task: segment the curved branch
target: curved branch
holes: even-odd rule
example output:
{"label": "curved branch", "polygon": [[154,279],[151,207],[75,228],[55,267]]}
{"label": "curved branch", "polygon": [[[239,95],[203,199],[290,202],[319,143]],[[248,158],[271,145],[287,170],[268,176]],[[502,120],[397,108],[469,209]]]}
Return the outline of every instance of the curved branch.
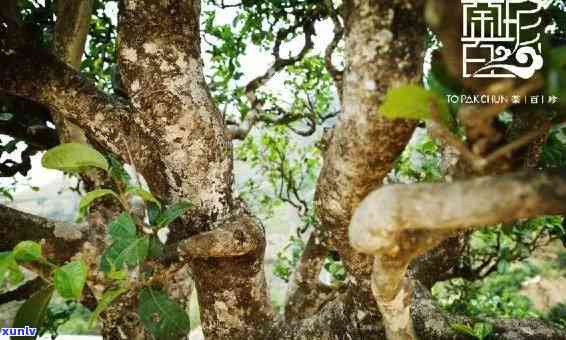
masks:
{"label": "curved branch", "polygon": [[[429,230],[439,232],[445,230],[462,229],[510,222],[518,219],[529,218],[547,214],[560,214],[566,212],[564,201],[566,197],[566,169],[552,169],[541,172],[526,171],[504,176],[488,176],[459,182],[434,184],[394,185],[386,186],[370,194],[360,205],[353,217],[350,227],[350,240],[353,246],[360,251],[370,254],[380,254],[393,257],[400,255],[410,241],[405,238],[407,230]],[[431,210],[437,213],[430,214]]]}
{"label": "curved branch", "polygon": [[353,216],[349,232],[351,244],[359,251],[375,256],[372,278],[372,289],[381,311],[387,320],[388,336],[392,339],[413,339],[411,320],[408,317],[411,291],[410,280],[405,275],[409,263],[416,257],[426,252],[454,234],[456,230],[508,222],[515,220],[549,214],[558,214],[566,212],[566,208],[563,203],[566,198],[566,170],[548,170],[544,172],[521,172],[505,176],[485,177],[451,183],[431,184],[397,185],[386,186],[370,194],[360,205]]}
{"label": "curved branch", "polygon": [[[54,52],[56,56],[76,70],[79,70],[82,56],[83,56],[85,44],[88,33],[90,20],[93,8],[94,0],[85,0],[83,1],[57,1],[56,6],[57,20],[55,24],[54,33]],[[66,120],[63,112],[53,110],[52,114],[62,141],[65,142],[71,142],[86,143],[87,141],[85,134],[80,128]]]}
{"label": "curved branch", "polygon": [[0,62],[3,66],[0,70],[0,93],[23,97],[41,103],[53,112],[61,112],[68,119],[85,129],[101,146],[118,155],[124,155],[121,137],[129,132],[135,124],[132,117],[130,107],[117,99],[103,93],[69,66],[60,61],[50,53],[40,48],[26,46],[13,49],[0,49]]}
{"label": "curved branch", "polygon": [[45,240],[44,250],[51,256],[58,260],[64,260],[70,258],[78,249],[85,237],[84,232],[84,225],[76,225],[52,220],[17,210],[0,204],[0,216],[2,221],[0,225],[0,251],[4,251],[11,250],[19,241],[26,240],[31,240],[38,241]]}

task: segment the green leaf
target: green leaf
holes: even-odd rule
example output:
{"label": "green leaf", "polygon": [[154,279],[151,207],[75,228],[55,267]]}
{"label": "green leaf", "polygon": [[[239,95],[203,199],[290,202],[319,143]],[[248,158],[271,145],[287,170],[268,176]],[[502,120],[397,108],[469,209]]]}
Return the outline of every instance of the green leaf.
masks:
{"label": "green leaf", "polygon": [[436,93],[416,85],[404,85],[397,88],[389,89],[382,104],[379,109],[379,112],[389,119],[405,118],[406,119],[429,119],[433,118],[433,110],[437,111],[439,118],[445,121],[450,114],[448,103]]}
{"label": "green leaf", "polygon": [[55,287],[60,296],[68,300],[76,300],[80,299],[84,285],[85,285],[87,276],[87,269],[85,264],[82,260],[70,262],[54,270],[53,277]]}
{"label": "green leaf", "polygon": [[159,201],[154,197],[152,193],[143,189],[139,187],[130,187],[127,189],[127,193],[136,195],[142,198],[144,201],[149,202],[156,204],[161,209],[161,205]]}
{"label": "green leaf", "polygon": [[141,289],[139,296],[139,315],[142,322],[147,330],[154,335],[157,340],[176,339],[180,338],[185,335],[190,331],[190,323],[189,318],[186,312],[181,306],[171,299],[164,292],[149,288]]}
{"label": "green leaf", "polygon": [[159,214],[155,219],[155,226],[159,228],[164,227],[168,225],[177,218],[183,215],[192,205],[190,202],[182,201],[174,204],[170,206],[164,211]]}
{"label": "green leaf", "polygon": [[79,214],[82,218],[87,215],[89,206],[97,199],[109,195],[111,195],[117,198],[119,197],[113,190],[107,189],[97,189],[89,192],[81,198],[79,206]]}
{"label": "green leaf", "polygon": [[22,241],[15,246],[13,250],[14,259],[18,262],[27,262],[38,261],[42,262],[46,260],[42,257],[42,251],[41,247],[37,242],[31,241]]}
{"label": "green leaf", "polygon": [[[35,293],[25,302],[20,307],[14,319],[12,327],[17,328],[31,327],[36,328],[39,332],[39,329],[42,325],[47,313],[47,307],[52,297],[54,290],[53,286],[50,286]],[[38,336],[29,336],[27,337],[12,337],[12,339],[36,339]]]}
{"label": "green leaf", "polygon": [[69,172],[80,172],[90,167],[96,167],[108,171],[108,163],[105,157],[99,152],[93,148],[85,144],[77,143],[69,143],[65,144],[62,144],[47,151],[42,158],[42,166],[49,169],[54,169]]}
{"label": "green leaf", "polygon": [[96,308],[91,315],[89,322],[89,328],[93,328],[95,322],[101,313],[107,309],[113,301],[128,290],[127,288],[123,287],[119,287],[117,288],[109,289],[104,292],[100,300],[99,300]]}
{"label": "green leaf", "polygon": [[22,280],[23,280],[23,275],[20,270],[19,266],[15,260],[13,252],[0,252],[0,288],[2,286],[7,275],[8,275],[12,284],[16,284]]}
{"label": "green leaf", "polygon": [[127,213],[123,212],[109,224],[109,234],[113,240],[134,239],[136,238],[136,227],[134,222],[131,216]]}
{"label": "green leaf", "polygon": [[104,272],[109,272],[113,267],[116,269],[121,269],[125,263],[129,267],[133,267],[142,263],[147,256],[149,247],[149,237],[139,237],[141,238],[118,240],[114,241],[111,246],[107,248],[102,256],[101,263],[101,270]]}

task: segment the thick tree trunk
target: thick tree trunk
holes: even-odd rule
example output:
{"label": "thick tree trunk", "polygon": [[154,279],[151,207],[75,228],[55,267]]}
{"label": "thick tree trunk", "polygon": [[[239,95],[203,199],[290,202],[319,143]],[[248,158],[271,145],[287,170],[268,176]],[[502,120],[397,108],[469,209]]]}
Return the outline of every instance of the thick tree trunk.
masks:
{"label": "thick tree trunk", "polygon": [[425,23],[422,15],[423,1],[365,1],[352,0],[344,2],[345,18],[346,65],[343,79],[342,112],[325,155],[324,164],[318,181],[315,204],[318,216],[324,227],[328,230],[330,246],[338,252],[351,278],[351,287],[357,294],[353,300],[359,310],[375,319],[380,317],[371,291],[370,276],[373,261],[371,256],[362,254],[352,248],[348,241],[347,228],[354,210],[365,196],[374,188],[379,187],[413,133],[415,123],[401,120],[392,121],[381,116],[378,109],[388,88],[403,83],[419,82],[421,78],[421,62],[424,50]]}
{"label": "thick tree trunk", "polygon": [[[173,258],[155,264],[160,272],[189,267],[198,293],[203,331],[207,339],[385,339],[408,339],[417,335],[425,339],[457,338],[446,319],[433,307],[427,289],[455,264],[450,258],[458,255],[462,240],[455,238],[408,266],[410,261],[454,233],[451,229],[508,218],[529,217],[540,213],[563,212],[564,175],[551,172],[535,175],[512,175],[502,179],[484,178],[469,182],[408,187],[391,186],[369,194],[380,186],[414,131],[415,122],[386,120],[377,110],[387,90],[400,83],[420,82],[425,29],[422,0],[345,0],[344,30],[347,56],[345,72],[331,72],[340,90],[343,112],[330,140],[316,191],[317,214],[323,229],[313,234],[293,279],[285,318],[276,319],[271,306],[264,270],[265,230],[232,195],[233,172],[231,143],[224,122],[207,89],[200,52],[199,23],[200,1],[124,0],[120,7],[118,52],[119,68],[130,103],[103,94],[76,73],[79,41],[60,40],[57,50],[69,66],[17,35],[5,37],[0,25],[0,64],[0,89],[1,93],[33,99],[81,127],[96,144],[130,162],[144,176],[151,189],[165,204],[189,199],[194,207],[170,228],[169,247],[178,249]],[[41,238],[59,254],[61,237],[72,247],[86,236],[68,231],[71,225],[52,222],[5,208],[11,226],[31,225],[35,235],[20,235],[7,227],[0,231],[6,239],[0,246],[9,249],[18,237]],[[149,339],[135,312],[138,306],[137,291],[129,291],[103,314],[105,339]],[[337,250],[349,274],[344,290],[328,290],[317,279],[328,251]],[[187,302],[191,289],[178,289],[184,279],[184,272],[165,284],[178,301]],[[542,323],[527,323],[541,339],[564,339],[562,333],[549,329]],[[517,323],[496,321],[496,329],[506,339],[515,339],[508,334],[524,334]],[[74,9],[77,21],[68,21],[72,31],[84,32],[83,11]],[[469,203],[463,210],[444,201],[449,194]],[[308,26],[302,56],[312,47],[312,25]],[[352,240],[356,249],[349,244],[347,229],[354,215]],[[473,203],[482,192],[491,206]],[[86,243],[82,250],[86,258],[91,253],[92,244]],[[248,89],[266,81],[271,69]],[[421,214],[419,203],[437,215]],[[373,208],[377,201],[381,209],[376,217]],[[412,228],[435,229],[432,234]],[[429,323],[426,315],[431,315],[435,324]]]}

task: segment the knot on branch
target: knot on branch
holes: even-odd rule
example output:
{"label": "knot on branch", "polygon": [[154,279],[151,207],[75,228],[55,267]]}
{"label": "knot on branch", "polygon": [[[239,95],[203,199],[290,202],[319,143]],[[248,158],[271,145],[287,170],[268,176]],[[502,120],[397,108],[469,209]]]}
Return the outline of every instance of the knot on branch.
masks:
{"label": "knot on branch", "polygon": [[210,231],[195,235],[182,242],[179,247],[180,253],[189,258],[211,258],[234,257],[241,256],[255,252],[262,252],[265,246],[265,239],[264,230],[256,219],[244,212],[238,211],[238,212],[216,223],[216,228]]}

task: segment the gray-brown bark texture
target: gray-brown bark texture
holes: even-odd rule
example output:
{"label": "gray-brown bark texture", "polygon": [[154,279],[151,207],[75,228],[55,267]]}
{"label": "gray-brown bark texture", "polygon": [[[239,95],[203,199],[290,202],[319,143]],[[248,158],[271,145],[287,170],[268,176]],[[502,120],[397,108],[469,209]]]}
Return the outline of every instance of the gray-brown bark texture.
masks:
{"label": "gray-brown bark texture", "polygon": [[[409,262],[377,261],[372,281],[371,275],[376,247],[388,256],[394,247],[375,245],[374,233],[388,241],[399,230],[383,224],[374,229],[370,208],[358,212],[367,223],[356,224],[364,238],[351,247],[348,237],[348,225],[363,200],[374,200],[376,194],[365,197],[379,187],[411,136],[416,123],[402,120],[386,120],[377,110],[387,89],[401,84],[420,81],[425,29],[422,0],[346,0],[343,5],[346,66],[343,72],[336,71],[333,75],[341,91],[342,113],[329,141],[316,191],[316,211],[322,227],[313,233],[291,285],[285,318],[277,318],[272,309],[264,271],[265,229],[238,200],[232,198],[233,171],[231,137],[205,83],[201,56],[199,27],[200,1],[123,0],[120,5],[118,43],[119,70],[129,102],[103,94],[75,70],[77,53],[84,42],[69,39],[69,32],[84,32],[84,12],[79,8],[62,6],[59,13],[69,13],[69,28],[60,27],[57,51],[59,58],[24,39],[25,32],[0,28],[0,93],[23,97],[36,101],[81,127],[96,146],[116,154],[133,165],[144,177],[153,193],[166,204],[182,200],[192,201],[194,207],[170,228],[169,247],[178,248],[178,253],[155,265],[161,274],[188,267],[197,291],[204,335],[208,339],[384,339],[386,331],[392,338],[407,339],[414,331],[425,339],[457,338],[444,323],[428,323],[427,314],[439,315],[426,294],[413,294],[413,308],[409,311],[408,299],[401,301],[402,313],[381,315],[374,296],[385,297],[385,302],[400,289]],[[2,207],[8,227],[0,229],[6,240],[1,246],[8,249],[20,236],[45,239],[57,251],[61,238],[83,239],[83,234],[68,234],[68,225],[50,222]],[[135,313],[138,304],[135,292],[129,292],[103,314],[103,334],[106,339],[148,339]],[[425,284],[428,289],[435,281],[431,274],[454,265],[450,254],[458,254],[460,239],[454,239],[415,263],[405,284]],[[346,285],[338,289],[322,286],[318,278],[325,256],[331,251],[337,251],[349,273]],[[441,231],[440,235],[421,234],[429,242],[425,248],[409,249],[412,258],[450,235],[432,221],[421,218]],[[379,284],[382,264],[389,264],[399,276],[396,284],[380,288]],[[561,339],[559,333],[544,333],[546,325],[533,325],[541,339]],[[542,191],[546,182],[541,180],[538,192],[557,200],[562,199],[563,191]],[[38,232],[33,235],[21,235],[14,231],[27,222]],[[83,245],[83,255],[98,254],[100,243]],[[175,297],[186,303],[190,290],[177,289]],[[511,334],[514,324],[501,322],[502,334]],[[409,199],[397,186],[385,190]],[[431,200],[431,209],[442,208],[441,203]],[[401,328],[391,324],[400,318],[404,321]],[[547,174],[553,180],[561,181],[561,175]],[[92,275],[89,285],[101,284]],[[532,215],[515,213],[513,219]],[[516,182],[525,178],[519,176],[509,179]],[[411,320],[415,329],[405,327]],[[435,330],[442,324],[442,335]],[[423,195],[425,190],[411,189]],[[98,230],[91,223],[90,232]],[[389,311],[383,303],[380,310]],[[170,287],[173,282],[160,282]],[[311,49],[308,40],[304,49]],[[458,190],[444,187],[437,190]]]}

